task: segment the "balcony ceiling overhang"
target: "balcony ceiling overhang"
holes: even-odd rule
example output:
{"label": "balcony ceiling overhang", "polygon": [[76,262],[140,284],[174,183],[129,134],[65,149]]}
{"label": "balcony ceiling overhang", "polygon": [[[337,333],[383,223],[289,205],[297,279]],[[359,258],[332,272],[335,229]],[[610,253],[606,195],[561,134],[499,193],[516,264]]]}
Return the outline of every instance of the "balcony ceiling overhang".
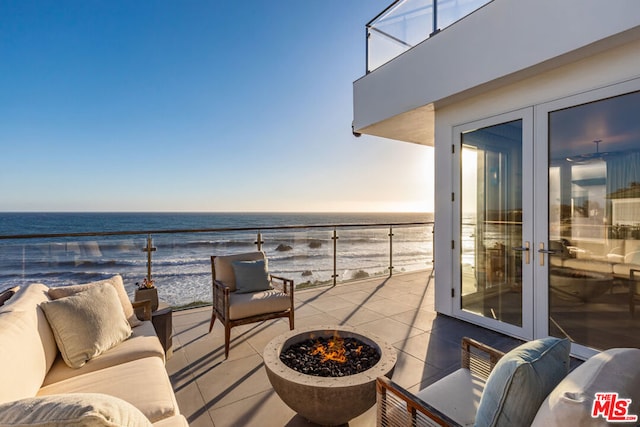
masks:
{"label": "balcony ceiling overhang", "polygon": [[599,0],[537,0],[533,2],[514,2],[510,0],[495,0],[353,83],[354,109],[353,128],[355,132],[433,146],[435,111],[443,106],[514,83],[535,75],[640,39],[640,0],[620,0],[613,4]]}
{"label": "balcony ceiling overhang", "polygon": [[403,141],[432,146],[434,145],[434,130],[435,112],[433,104],[428,104],[391,117],[358,130],[359,133]]}

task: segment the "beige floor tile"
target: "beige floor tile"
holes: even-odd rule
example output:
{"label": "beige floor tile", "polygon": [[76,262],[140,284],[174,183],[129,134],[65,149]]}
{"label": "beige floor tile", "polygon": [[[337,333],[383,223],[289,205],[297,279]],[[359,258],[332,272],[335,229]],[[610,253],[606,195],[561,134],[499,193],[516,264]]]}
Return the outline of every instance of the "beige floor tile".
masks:
{"label": "beige floor tile", "polygon": [[390,344],[393,344],[419,334],[423,333],[423,331],[390,318],[381,319],[359,325],[358,327],[363,329],[380,338],[386,341]]}
{"label": "beige floor tile", "polygon": [[306,317],[311,316],[322,313],[323,311],[315,307],[304,301],[297,301],[294,306],[295,316],[296,319],[300,319]]}
{"label": "beige floor tile", "polygon": [[328,296],[315,300],[309,301],[309,304],[315,308],[324,311],[328,311],[336,309],[345,308],[352,308],[357,306],[357,305],[342,298],[338,296]]}
{"label": "beige floor tile", "polygon": [[288,322],[284,322],[266,323],[260,328],[257,329],[250,335],[244,338],[258,354],[262,355],[262,353],[265,347],[271,340],[277,336],[290,331]]}
{"label": "beige floor tile", "polygon": [[386,316],[390,316],[405,312],[415,308],[411,305],[406,303],[393,300],[389,299],[382,299],[374,301],[364,303],[363,306],[364,307],[371,310],[376,311]]}
{"label": "beige floor tile", "polygon": [[179,406],[181,414],[183,414],[191,427],[198,426],[209,426],[213,425],[213,421],[207,409],[205,401],[204,401],[198,384],[195,381],[179,387],[174,387],[174,389]]}
{"label": "beige floor tile", "polygon": [[425,380],[438,374],[440,370],[430,365],[419,359],[401,351],[397,351],[397,357],[398,355],[396,366],[392,378],[393,381],[405,388],[409,388],[414,386],[423,384]]}
{"label": "beige floor tile", "polygon": [[[298,418],[295,412],[285,405],[273,390],[267,390],[250,397],[210,411],[212,417],[215,421],[216,427],[254,427],[285,426],[290,425],[292,419]],[[313,424],[307,422],[306,426],[313,426]]]}
{"label": "beige floor tile", "polygon": [[339,319],[339,324],[346,324],[352,326],[357,326],[361,324],[384,318],[384,315],[360,306],[353,308],[343,308],[341,309],[328,311],[326,314]]}
{"label": "beige floor tile", "polygon": [[261,358],[258,354],[241,359],[226,361],[213,366],[208,370],[199,375],[196,379],[206,406],[209,409],[221,407],[271,389]]}
{"label": "beige floor tile", "polygon": [[422,330],[427,331],[431,330],[433,323],[437,316],[437,314],[433,311],[420,309],[418,310],[407,311],[390,317],[392,318],[406,324]]}
{"label": "beige floor tile", "polygon": [[340,325],[344,323],[339,318],[332,315],[331,312],[327,313],[321,312],[319,314],[301,319],[296,320],[296,329],[306,328],[317,325]]}
{"label": "beige floor tile", "polygon": [[339,296],[349,302],[356,304],[362,304],[367,302],[371,302],[382,299],[384,297],[379,296],[374,293],[363,290],[359,290],[355,291],[342,293]]}

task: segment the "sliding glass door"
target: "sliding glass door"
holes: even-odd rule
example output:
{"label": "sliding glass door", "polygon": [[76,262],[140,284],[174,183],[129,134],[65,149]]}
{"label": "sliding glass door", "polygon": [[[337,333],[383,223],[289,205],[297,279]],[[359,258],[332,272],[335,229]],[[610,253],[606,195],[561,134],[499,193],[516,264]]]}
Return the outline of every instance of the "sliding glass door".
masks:
{"label": "sliding glass door", "polygon": [[548,323],[540,322],[540,332],[554,336],[570,338],[578,348],[601,350],[614,347],[640,347],[640,92],[637,84],[624,84],[543,105],[539,109],[541,137],[547,138],[548,154],[537,158],[548,172],[548,191],[536,193],[548,201],[545,217],[540,214],[537,252],[540,281],[547,286]]}
{"label": "sliding glass door", "polygon": [[530,179],[523,179],[531,171],[532,130],[532,119],[531,110],[524,110],[489,120],[472,123],[456,128],[460,143],[460,198],[459,202],[460,220],[460,277],[455,310],[458,316],[524,337],[532,336],[532,306],[524,304],[531,299],[532,287],[530,242],[531,238],[531,210],[532,184]]}

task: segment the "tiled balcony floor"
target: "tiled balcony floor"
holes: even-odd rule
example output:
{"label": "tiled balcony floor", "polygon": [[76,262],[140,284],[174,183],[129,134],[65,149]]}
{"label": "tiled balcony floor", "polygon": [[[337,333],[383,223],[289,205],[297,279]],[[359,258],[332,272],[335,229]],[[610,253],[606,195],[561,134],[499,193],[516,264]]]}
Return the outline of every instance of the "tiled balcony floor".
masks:
{"label": "tiled balcony floor", "polygon": [[[519,344],[517,340],[434,312],[434,281],[429,271],[366,280],[324,288],[296,292],[296,327],[332,324],[353,326],[372,333],[392,344],[397,350],[398,359],[392,380],[415,392],[456,369],[460,363],[459,347],[462,336],[468,336],[503,350],[508,350]],[[262,352],[267,343],[276,336],[289,330],[288,320],[282,319],[232,328],[230,357],[224,360],[224,328],[217,321],[212,332],[208,333],[211,307],[177,312],[173,314],[174,335],[173,339],[174,355],[167,362],[166,366],[172,380],[180,408],[192,427],[207,426],[224,427],[257,426],[261,427],[280,426],[294,427],[315,425],[300,417],[283,403],[271,387],[263,365]],[[375,425],[375,407],[349,423],[350,427]]]}

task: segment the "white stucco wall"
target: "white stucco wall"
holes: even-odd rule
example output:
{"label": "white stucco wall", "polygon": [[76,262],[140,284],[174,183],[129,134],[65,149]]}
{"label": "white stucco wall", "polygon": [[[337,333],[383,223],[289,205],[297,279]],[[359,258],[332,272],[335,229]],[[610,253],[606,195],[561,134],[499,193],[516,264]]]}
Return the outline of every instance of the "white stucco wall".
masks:
{"label": "white stucco wall", "polygon": [[[455,261],[451,245],[453,239],[459,248],[458,236],[453,236],[454,223],[458,218],[456,204],[451,202],[451,192],[459,193],[459,189],[454,187],[454,179],[452,169],[454,158],[451,151],[451,146],[460,142],[453,140],[453,127],[462,124],[486,118],[507,112],[555,100],[622,82],[628,80],[640,78],[640,40],[638,40],[540,74],[515,83],[509,84],[477,96],[457,100],[435,110],[435,188],[439,190],[435,194],[435,214],[436,226],[435,233],[436,273],[435,277],[436,291],[435,310],[447,314],[452,314],[454,301],[451,297],[451,292],[454,268],[459,268]],[[541,138],[534,135],[534,143],[546,142]],[[545,118],[534,118],[535,122]]]}

